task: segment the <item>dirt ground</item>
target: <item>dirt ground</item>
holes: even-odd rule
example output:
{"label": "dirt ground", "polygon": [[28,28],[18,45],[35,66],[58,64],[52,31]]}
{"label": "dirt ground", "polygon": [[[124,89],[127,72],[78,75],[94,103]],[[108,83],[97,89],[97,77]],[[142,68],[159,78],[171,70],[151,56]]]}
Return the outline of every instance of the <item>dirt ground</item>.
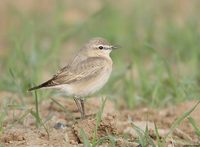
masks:
{"label": "dirt ground", "polygon": [[[22,119],[21,118],[26,112],[28,110],[35,109],[33,105],[29,105],[26,110],[9,109],[5,120],[3,124],[4,131],[0,138],[0,143],[4,146],[11,147],[18,146],[22,147],[29,146],[40,146],[44,147],[49,146],[65,147],[68,146],[83,146],[83,138],[81,134],[82,128],[90,142],[93,138],[96,125],[96,120],[94,115],[99,109],[101,105],[101,99],[93,98],[86,101],[86,112],[89,116],[85,119],[78,119],[80,114],[77,111],[74,101],[69,99],[60,98],[56,100],[65,107],[67,111],[62,110],[57,104],[53,103],[51,99],[43,101],[39,108],[41,117],[45,123],[46,131],[43,126],[36,128],[35,121],[32,115],[29,114]],[[138,135],[133,126],[134,125],[144,130],[148,126],[150,136],[156,143],[156,138],[154,122],[157,124],[159,134],[162,139],[167,134],[171,125],[177,117],[194,106],[198,102],[194,101],[186,102],[176,106],[172,106],[161,110],[157,110],[145,107],[137,108],[131,111],[126,109],[117,110],[111,101],[107,100],[105,106],[100,124],[97,131],[97,138],[109,135],[115,136],[116,146],[136,146],[140,145],[136,142]],[[199,146],[199,139],[195,134],[194,130],[186,118],[181,124],[167,140],[168,146]],[[197,107],[192,113],[191,115],[200,127],[200,107]],[[100,146],[109,146],[108,140],[106,141]],[[1,104],[6,100],[4,99],[0,98]],[[4,97],[9,93],[3,93]],[[7,100],[10,99],[8,95]]]}

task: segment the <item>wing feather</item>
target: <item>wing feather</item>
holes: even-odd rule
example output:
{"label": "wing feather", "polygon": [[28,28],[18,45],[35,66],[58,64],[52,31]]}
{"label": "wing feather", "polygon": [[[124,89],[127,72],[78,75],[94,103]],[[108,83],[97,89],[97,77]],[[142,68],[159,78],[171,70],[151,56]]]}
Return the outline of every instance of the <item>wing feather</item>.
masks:
{"label": "wing feather", "polygon": [[49,82],[48,86],[54,86],[64,84],[70,84],[70,83],[79,81],[85,79],[89,78],[96,75],[98,73],[102,71],[105,66],[106,62],[107,61],[103,58],[97,57],[91,57],[81,62],[75,66],[71,66],[69,65],[63,68],[55,75],[54,76]]}

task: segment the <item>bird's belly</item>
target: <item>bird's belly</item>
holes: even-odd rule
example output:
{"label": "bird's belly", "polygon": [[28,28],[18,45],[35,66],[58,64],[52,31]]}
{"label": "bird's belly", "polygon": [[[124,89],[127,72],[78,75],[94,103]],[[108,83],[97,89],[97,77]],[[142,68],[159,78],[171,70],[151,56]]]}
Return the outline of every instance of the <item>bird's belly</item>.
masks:
{"label": "bird's belly", "polygon": [[73,91],[73,95],[75,96],[84,97],[90,95],[91,95],[99,90],[105,85],[109,78],[111,73],[111,69],[107,69],[103,71],[102,72],[99,76],[91,78],[91,79],[86,80],[79,83],[74,84],[72,87]]}

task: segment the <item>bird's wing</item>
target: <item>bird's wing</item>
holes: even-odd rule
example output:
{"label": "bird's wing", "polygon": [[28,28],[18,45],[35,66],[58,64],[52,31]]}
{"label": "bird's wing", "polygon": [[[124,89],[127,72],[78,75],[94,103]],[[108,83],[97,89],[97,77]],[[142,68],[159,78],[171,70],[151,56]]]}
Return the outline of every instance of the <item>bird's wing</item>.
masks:
{"label": "bird's wing", "polygon": [[54,76],[51,80],[47,81],[44,87],[49,87],[64,84],[68,84],[79,81],[85,79],[86,79],[95,75],[102,71],[106,64],[106,60],[104,58],[96,57],[91,57],[81,62],[75,66],[71,66],[69,65],[63,68],[55,75]]}

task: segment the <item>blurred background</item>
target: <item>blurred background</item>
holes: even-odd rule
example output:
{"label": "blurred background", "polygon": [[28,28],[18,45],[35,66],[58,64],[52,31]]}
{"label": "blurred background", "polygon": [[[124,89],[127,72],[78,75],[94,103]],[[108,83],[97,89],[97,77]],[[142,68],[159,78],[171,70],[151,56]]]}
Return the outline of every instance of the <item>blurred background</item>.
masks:
{"label": "blurred background", "polygon": [[[89,0],[85,1],[79,0],[42,0],[0,0],[0,91],[15,93],[22,103],[30,97],[30,93],[27,93],[27,89],[32,86],[48,79],[61,67],[65,65],[76,52],[85,42],[94,37],[101,37],[105,38],[114,44],[120,45],[122,47],[111,54],[114,61],[114,69],[111,78],[99,95],[105,95],[114,101],[118,107],[125,107],[131,109],[139,105],[146,105],[154,107],[162,107],[188,100],[195,99],[199,99],[200,89],[200,76],[199,72],[200,64],[200,0],[194,0],[135,0],[118,1],[112,0]],[[40,101],[47,99],[49,95],[57,95],[48,91],[38,91],[40,97]]]}

